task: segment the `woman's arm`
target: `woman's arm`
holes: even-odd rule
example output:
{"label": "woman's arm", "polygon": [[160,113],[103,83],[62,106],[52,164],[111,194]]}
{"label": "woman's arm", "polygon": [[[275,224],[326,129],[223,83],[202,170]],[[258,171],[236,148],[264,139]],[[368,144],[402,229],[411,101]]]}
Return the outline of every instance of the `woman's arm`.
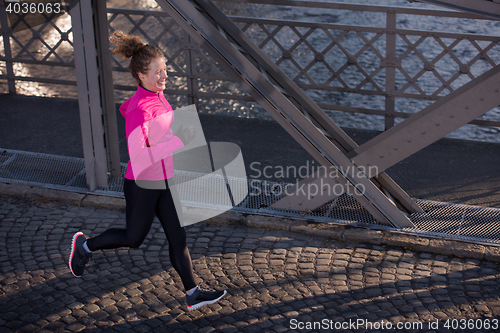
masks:
{"label": "woman's arm", "polygon": [[173,112],[172,111],[144,122],[131,131],[127,138],[129,154],[133,173],[136,179],[140,179],[139,175],[146,169],[163,159],[170,157],[175,150],[181,149],[184,145],[180,139],[172,134],[171,126],[173,119]]}

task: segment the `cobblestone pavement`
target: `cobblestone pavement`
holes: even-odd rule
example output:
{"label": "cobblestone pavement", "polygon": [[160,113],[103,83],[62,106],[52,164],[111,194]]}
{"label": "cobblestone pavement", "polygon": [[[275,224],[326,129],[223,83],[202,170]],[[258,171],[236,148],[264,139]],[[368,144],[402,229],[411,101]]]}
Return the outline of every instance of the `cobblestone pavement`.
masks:
{"label": "cobblestone pavement", "polygon": [[[197,278],[208,288],[228,290],[229,295],[218,303],[190,312],[186,310],[182,285],[168,258],[168,245],[159,223],[155,222],[148,237],[139,249],[106,250],[95,254],[82,279],[73,277],[67,265],[72,234],[80,229],[88,235],[95,235],[110,227],[124,225],[124,212],[61,204],[54,202],[0,197],[0,332],[114,331],[125,332],[333,332],[346,328],[343,332],[385,332],[392,325],[392,331],[421,332],[460,332],[463,326],[477,332],[498,331],[500,316],[500,267],[492,262],[415,252],[396,248],[359,244],[346,244],[323,238],[293,233],[228,225],[200,223],[187,227],[188,241]],[[478,319],[463,322],[455,319]]]}

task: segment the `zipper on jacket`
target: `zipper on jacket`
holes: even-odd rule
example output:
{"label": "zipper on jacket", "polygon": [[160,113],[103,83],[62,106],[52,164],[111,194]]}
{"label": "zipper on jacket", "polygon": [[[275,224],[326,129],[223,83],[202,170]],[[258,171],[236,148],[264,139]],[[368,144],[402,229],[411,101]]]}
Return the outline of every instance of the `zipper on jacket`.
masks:
{"label": "zipper on jacket", "polygon": [[167,111],[168,111],[168,109],[162,100],[161,101],[160,95],[158,92],[158,97],[160,101]]}

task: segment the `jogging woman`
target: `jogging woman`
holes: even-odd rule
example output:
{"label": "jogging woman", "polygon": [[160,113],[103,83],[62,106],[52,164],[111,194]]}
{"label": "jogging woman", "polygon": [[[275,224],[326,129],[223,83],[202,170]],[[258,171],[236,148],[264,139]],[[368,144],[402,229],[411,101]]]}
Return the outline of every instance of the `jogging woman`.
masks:
{"label": "jogging woman", "polygon": [[[226,290],[212,292],[201,290],[195,282],[191,260],[186,241],[186,231],[180,224],[168,184],[167,179],[173,177],[174,170],[172,156],[172,152],[183,147],[191,139],[193,134],[186,131],[173,136],[171,126],[174,112],[164,96],[167,74],[164,54],[158,47],[142,43],[139,37],[127,35],[118,30],[109,39],[115,46],[112,53],[121,55],[126,59],[131,58],[129,68],[133,77],[138,83],[137,92],[119,108],[125,118],[128,149],[130,158],[124,182],[124,192],[126,203],[126,229],[112,228],[95,237],[87,239],[83,232],[77,232],[73,237],[69,265],[74,276],[81,277],[93,251],[123,247],[137,248],[142,244],[151,227],[155,214],[158,218],[165,232],[169,245],[169,254],[172,265],[180,276],[186,292],[186,301],[188,310],[196,309],[204,305],[215,303],[226,294]],[[150,164],[138,163],[132,163],[140,154],[151,157]],[[158,181],[163,182],[161,189],[150,189],[157,188]],[[152,186],[137,186],[145,183],[149,182]]]}

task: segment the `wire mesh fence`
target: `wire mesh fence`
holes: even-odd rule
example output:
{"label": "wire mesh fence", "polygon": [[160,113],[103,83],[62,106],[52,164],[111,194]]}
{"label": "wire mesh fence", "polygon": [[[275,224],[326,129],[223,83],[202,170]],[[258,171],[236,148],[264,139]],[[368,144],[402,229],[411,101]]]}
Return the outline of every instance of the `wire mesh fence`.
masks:
{"label": "wire mesh fence", "polygon": [[[226,195],[215,196],[208,202],[199,199],[208,197],[193,191],[185,191],[180,201],[190,206],[209,209],[225,207],[229,210],[247,214],[257,214],[327,223],[331,222],[354,226],[361,226],[378,229],[393,229],[379,223],[350,195],[344,194],[314,210],[307,212],[272,208],[272,204],[281,198],[282,194],[279,189],[285,188],[290,183],[265,181],[257,179],[231,179],[231,187],[232,195],[237,196],[239,192],[248,194],[243,201],[232,206]],[[99,188],[91,193],[86,185],[84,159],[78,158],[10,150],[0,150],[0,181],[4,182],[31,185],[62,190],[123,197],[123,177],[127,165],[122,163],[122,177],[111,177],[108,188]],[[439,202],[416,199],[417,204],[423,209],[423,213],[414,213],[409,217],[416,227],[401,229],[408,233],[500,245],[500,209]],[[180,180],[189,180],[191,185],[196,185],[196,181],[203,182],[211,181],[206,177],[199,177],[195,174],[180,170],[175,170]],[[207,187],[200,183],[199,188]]]}

